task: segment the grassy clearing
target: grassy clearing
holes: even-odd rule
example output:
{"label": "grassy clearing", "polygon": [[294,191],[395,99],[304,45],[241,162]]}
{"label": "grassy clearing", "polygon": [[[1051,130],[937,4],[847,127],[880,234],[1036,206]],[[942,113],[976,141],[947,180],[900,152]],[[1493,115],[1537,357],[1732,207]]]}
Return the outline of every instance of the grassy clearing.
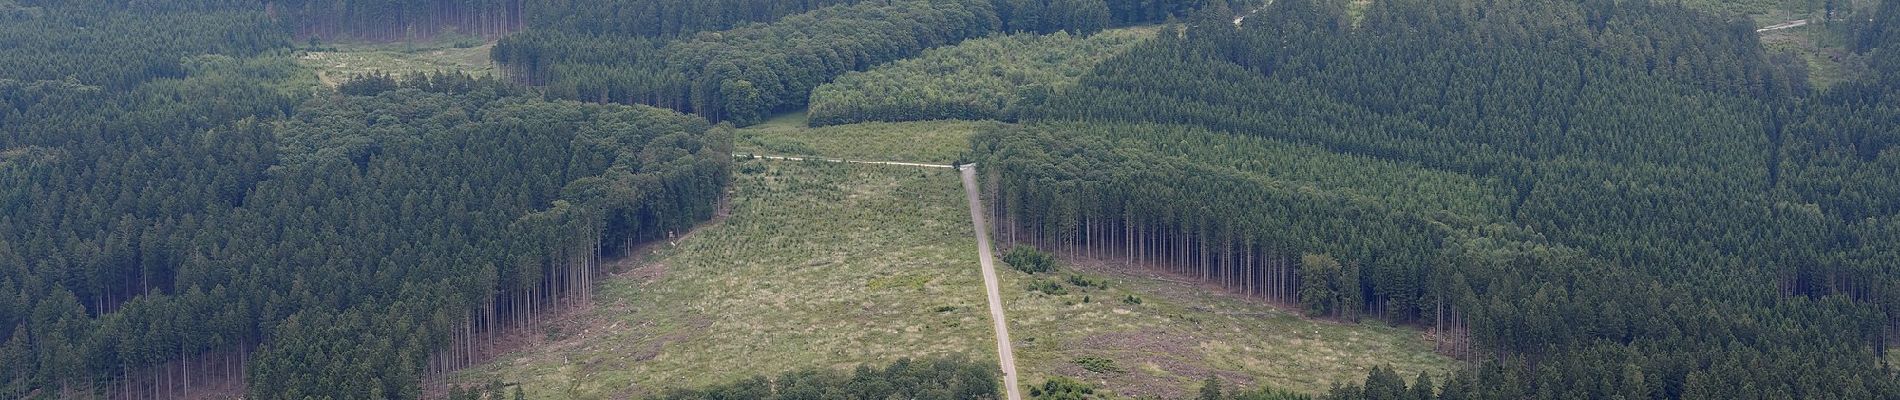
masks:
{"label": "grassy clearing", "polygon": [[348,43],[326,44],[322,51],[307,51],[299,59],[300,63],[316,71],[322,83],[333,86],[352,76],[385,73],[396,75],[431,72],[460,71],[479,76],[501,74],[489,56],[493,43],[468,42],[464,40],[430,42],[381,44]]}
{"label": "grassy clearing", "polygon": [[1846,40],[1840,33],[1820,24],[1813,24],[1805,26],[1762,33],[1761,39],[1766,50],[1772,53],[1791,53],[1805,61],[1809,70],[1809,78],[1812,85],[1817,88],[1824,88],[1853,79],[1865,73],[1865,61],[1863,57],[1847,50]]}
{"label": "grassy clearing", "polygon": [[809,124],[827,126],[873,121],[916,121],[946,119],[989,120],[1014,120],[1026,102],[1076,85],[1094,66],[1156,36],[1159,26],[1145,26],[1110,30],[1087,36],[1059,32],[1051,35],[1019,34],[972,39],[953,46],[931,49],[914,58],[894,62],[866,71],[849,73],[814,89],[810,95]]}
{"label": "grassy clearing", "polygon": [[949,170],[819,163],[741,161],[737,168],[730,217],[649,256],[638,269],[603,284],[592,310],[570,322],[547,327],[545,342],[463,374],[468,382],[499,380],[522,383],[530,399],[620,398],[678,387],[698,387],[813,367],[848,367],[861,363],[885,363],[901,357],[953,353],[994,361],[994,349],[970,225],[956,176]]}
{"label": "grassy clearing", "polygon": [[[673,387],[699,387],[811,367],[843,367],[929,354],[962,353],[993,361],[993,342],[971,233],[958,182],[952,171],[822,163],[742,161],[736,170],[731,217],[648,257],[632,272],[604,283],[593,308],[574,320],[550,325],[535,346],[462,374],[464,382],[521,382],[530,398],[616,398],[656,393]],[[1269,385],[1311,393],[1320,393],[1335,382],[1359,381],[1372,366],[1391,365],[1408,377],[1420,371],[1445,373],[1455,362],[1432,353],[1420,330],[1384,326],[1311,321],[1258,303],[1126,269],[1093,266],[1084,272],[1028,275],[1010,268],[998,268],[1024,385],[1034,385],[1051,376],[1074,376],[1128,396],[1185,397],[1210,373],[1246,387]],[[788,114],[739,132],[739,151],[859,159],[949,162],[968,147],[968,136],[992,122],[946,121],[806,128],[801,114]],[[1065,295],[1046,293],[1052,283]]]}
{"label": "grassy clearing", "polygon": [[[1077,377],[1125,396],[1189,397],[1208,375],[1219,375],[1224,381],[1250,387],[1265,385],[1314,394],[1322,393],[1334,383],[1359,382],[1373,366],[1390,365],[1407,378],[1425,370],[1437,376],[1451,371],[1456,361],[1433,353],[1430,342],[1417,329],[1390,327],[1378,322],[1351,324],[1308,320],[1263,304],[1119,266],[1099,266],[1077,274],[1086,280],[1106,282],[1106,288],[1085,288],[1070,281],[1071,271],[1031,276],[1007,267],[999,270],[1005,298],[1024,384],[1039,383],[1051,376]],[[1062,284],[1068,294],[1059,296],[1021,290],[1035,283],[1052,281]],[[1128,301],[1129,296],[1139,297],[1139,305]]]}
{"label": "grassy clearing", "polygon": [[891,123],[866,123],[815,128],[807,127],[803,111],[777,116],[763,123],[738,130],[735,143],[737,152],[777,155],[816,156],[859,160],[951,163],[968,150],[970,136],[1001,123],[988,121],[930,121]]}

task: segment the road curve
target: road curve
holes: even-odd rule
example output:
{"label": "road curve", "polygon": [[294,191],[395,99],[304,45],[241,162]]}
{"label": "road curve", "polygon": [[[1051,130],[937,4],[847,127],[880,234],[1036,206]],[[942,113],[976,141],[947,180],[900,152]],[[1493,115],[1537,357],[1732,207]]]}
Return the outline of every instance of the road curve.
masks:
{"label": "road curve", "polygon": [[978,194],[974,166],[960,167],[963,186],[970,206],[970,210],[977,241],[977,249],[986,288],[990,314],[994,323],[999,360],[1003,372],[1008,400],[1021,400],[1012,343],[1009,336],[1007,322],[1002,305],[998,280],[995,270],[988,233]]}

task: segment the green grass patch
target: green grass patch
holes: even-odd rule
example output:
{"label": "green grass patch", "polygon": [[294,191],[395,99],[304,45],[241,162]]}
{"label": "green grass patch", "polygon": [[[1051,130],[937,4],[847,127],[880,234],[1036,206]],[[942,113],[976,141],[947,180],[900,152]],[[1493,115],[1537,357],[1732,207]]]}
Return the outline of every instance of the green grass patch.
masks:
{"label": "green grass patch", "polygon": [[809,124],[834,125],[870,121],[911,121],[949,119],[1013,121],[1021,111],[1019,104],[1028,104],[1074,85],[1097,64],[1155,36],[1158,28],[1150,26],[1110,30],[1087,36],[1072,35],[1063,32],[1047,35],[1025,34],[997,36],[968,40],[956,45],[928,50],[918,57],[894,62],[868,71],[849,73],[815,89],[810,96]]}
{"label": "green grass patch", "polygon": [[355,75],[389,74],[400,76],[410,74],[459,71],[478,76],[497,76],[501,73],[489,56],[493,43],[468,43],[466,38],[425,43],[350,43],[320,44],[317,50],[307,51],[298,59],[301,64],[316,71],[321,83],[334,86]]}
{"label": "green grass patch", "polygon": [[988,121],[932,121],[889,123],[867,123],[816,128],[806,127],[803,113],[789,113],[774,117],[766,122],[737,130],[735,143],[736,151],[743,153],[798,156],[813,156],[872,161],[897,161],[947,164],[955,161],[970,148],[969,139],[977,132],[996,126],[1001,123]]}
{"label": "green grass patch", "polygon": [[659,393],[671,388],[697,388],[809,368],[849,368],[861,363],[883,364],[899,358],[958,353],[993,364],[994,344],[968,215],[957,176],[948,170],[809,162],[740,161],[764,166],[735,176],[730,217],[652,254],[635,270],[602,284],[592,309],[568,324],[550,328],[547,341],[464,373],[463,380],[521,382],[530,399],[615,398]]}

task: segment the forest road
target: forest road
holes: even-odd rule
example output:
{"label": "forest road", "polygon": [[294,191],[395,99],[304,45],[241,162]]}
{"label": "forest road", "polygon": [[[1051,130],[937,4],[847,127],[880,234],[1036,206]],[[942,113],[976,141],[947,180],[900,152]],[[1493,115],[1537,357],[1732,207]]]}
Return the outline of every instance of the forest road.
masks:
{"label": "forest road", "polygon": [[1003,372],[1008,400],[1021,400],[1012,343],[1008,333],[1008,325],[1002,305],[999,287],[999,281],[996,274],[986,222],[982,210],[975,178],[975,165],[960,167],[963,186],[966,193],[977,241],[980,264],[984,279],[991,316],[994,323],[999,360]]}
{"label": "forest road", "polygon": [[1766,27],[1757,30],[1758,33],[1767,32],[1777,30],[1786,29],[1804,26],[1810,23],[1810,20],[1806,19],[1801,19],[1787,22]]}

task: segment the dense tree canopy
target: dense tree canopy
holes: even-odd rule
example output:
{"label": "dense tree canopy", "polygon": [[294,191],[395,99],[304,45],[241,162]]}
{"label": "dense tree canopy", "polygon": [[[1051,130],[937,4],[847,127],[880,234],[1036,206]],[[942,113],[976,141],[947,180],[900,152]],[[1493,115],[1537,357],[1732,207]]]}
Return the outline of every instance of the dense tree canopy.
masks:
{"label": "dense tree canopy", "polygon": [[[1151,21],[1179,13],[1198,1],[1155,1],[1138,8],[1131,1],[1067,0],[891,0],[819,8],[823,3],[794,2],[781,8],[756,8],[759,18],[733,16],[714,18],[719,21],[761,21],[783,10],[813,9],[763,23],[700,33],[670,41],[662,31],[656,34],[580,20],[534,28],[501,41],[492,53],[517,79],[545,86],[550,95],[581,100],[653,105],[698,114],[715,121],[732,121],[742,125],[758,122],[772,113],[804,108],[814,88],[846,73],[913,56],[926,49],[1000,32],[1016,31],[1093,33],[1113,24]],[[704,23],[704,29],[711,29],[724,23]]]}
{"label": "dense tree canopy", "polygon": [[281,83],[303,72],[270,48],[287,44],[290,33],[259,12],[206,11],[205,5],[181,3],[165,8],[36,4],[37,13],[0,22],[9,43],[0,58],[7,67],[0,77],[0,294],[0,396],[84,397],[84,393],[192,394],[192,380],[248,374],[252,398],[298,398],[319,394],[340,398],[418,397],[422,377],[470,362],[473,334],[526,323],[536,311],[583,296],[600,259],[678,231],[710,216],[727,179],[730,133],[701,119],[652,108],[547,101],[513,84],[442,73],[403,82],[375,76],[316,94]]}
{"label": "dense tree canopy", "polygon": [[639,40],[623,41],[620,37],[537,30],[511,37],[494,48],[495,59],[529,80],[548,84],[548,91],[558,96],[596,101],[648,104],[694,112],[713,120],[730,120],[742,124],[756,123],[770,113],[803,107],[812,88],[846,72],[865,69],[879,63],[908,57],[922,50],[987,34],[998,29],[994,12],[983,2],[943,0],[908,0],[885,4],[880,2],[828,8],[784,18],[773,23],[704,34],[673,42]]}
{"label": "dense tree canopy", "polygon": [[1660,398],[1726,398],[1743,395],[1864,398],[1896,396],[1895,378],[1876,362],[1896,327],[1894,251],[1892,162],[1883,83],[1850,84],[1809,101],[1793,69],[1767,62],[1750,24],[1645,1],[1378,1],[1355,21],[1342,0],[1280,0],[1236,28],[1222,15],[1198,15],[1177,31],[1104,62],[1080,82],[1022,117],[1029,125],[989,133],[976,140],[977,161],[993,170],[989,180],[1004,235],[1056,250],[1116,256],[1216,282],[1236,291],[1344,318],[1367,314],[1434,327],[1442,349],[1493,365],[1472,380],[1478,398],[1566,397],[1609,398],[1617,387]]}

